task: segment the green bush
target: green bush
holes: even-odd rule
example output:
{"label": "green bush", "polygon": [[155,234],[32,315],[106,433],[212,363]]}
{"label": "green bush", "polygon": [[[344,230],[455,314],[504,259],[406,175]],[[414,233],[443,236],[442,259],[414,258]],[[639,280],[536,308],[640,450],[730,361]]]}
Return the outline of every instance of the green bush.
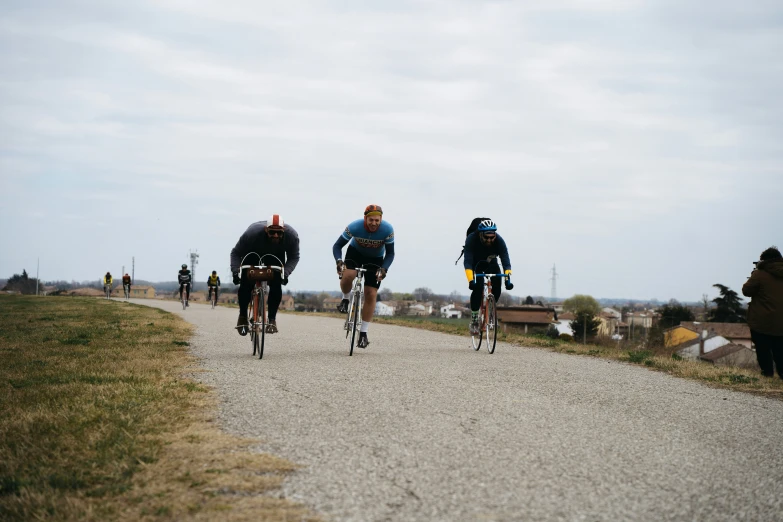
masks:
{"label": "green bush", "polygon": [[637,351],[629,351],[628,353],[630,362],[635,363],[644,363],[648,359],[650,359],[653,355],[652,351],[642,350]]}
{"label": "green bush", "polygon": [[572,336],[568,334],[564,333],[563,333],[558,336],[558,337],[561,341],[570,342],[571,342],[574,340]]}

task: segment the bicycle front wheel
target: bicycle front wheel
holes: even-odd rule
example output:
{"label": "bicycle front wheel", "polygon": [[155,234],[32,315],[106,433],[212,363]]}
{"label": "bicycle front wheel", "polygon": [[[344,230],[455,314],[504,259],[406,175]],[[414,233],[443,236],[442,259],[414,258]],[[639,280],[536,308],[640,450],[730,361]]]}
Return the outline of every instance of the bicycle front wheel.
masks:
{"label": "bicycle front wheel", "polygon": [[481,308],[479,312],[479,323],[476,334],[471,333],[471,337],[472,345],[474,351],[478,351],[481,347],[482,339],[484,331],[483,319],[485,314],[485,303]]}
{"label": "bicycle front wheel", "polygon": [[361,311],[361,295],[357,292],[351,295],[351,306],[349,310],[351,325],[350,334],[351,332],[349,356],[352,356],[357,336],[357,330],[359,326],[359,319]]}
{"label": "bicycle front wheel", "polygon": [[493,354],[495,350],[497,337],[497,316],[494,295],[490,295],[487,302],[486,323],[485,327],[487,348],[490,354]]}

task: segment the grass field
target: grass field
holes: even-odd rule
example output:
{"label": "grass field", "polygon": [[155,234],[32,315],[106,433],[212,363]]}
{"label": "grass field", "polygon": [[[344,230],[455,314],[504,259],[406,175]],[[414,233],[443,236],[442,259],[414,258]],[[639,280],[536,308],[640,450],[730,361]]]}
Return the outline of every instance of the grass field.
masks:
{"label": "grass field", "polygon": [[35,297],[0,295],[0,484],[0,520],[156,520],[167,519],[214,520],[313,520],[304,508],[279,497],[276,490],[295,464],[250,450],[258,441],[241,439],[221,433],[214,424],[215,407],[211,391],[186,375],[199,371],[187,348],[191,331],[186,322],[161,310],[114,301],[74,297]]}
{"label": "grass field", "polygon": [[[759,372],[735,367],[715,366],[705,362],[682,360],[672,356],[671,351],[661,350],[636,350],[611,342],[600,344],[582,344],[553,339],[540,335],[498,332],[498,342],[505,342],[519,346],[541,348],[557,352],[592,357],[597,357],[641,365],[652,370],[662,371],[671,375],[700,381],[716,387],[753,393],[783,400],[783,379],[763,377]],[[465,349],[471,350],[468,330],[469,319],[448,319],[429,317],[394,316],[390,317],[378,316],[373,319],[373,323],[395,325],[423,329],[465,337]],[[345,319],[345,315],[334,313],[312,313],[316,315]]]}

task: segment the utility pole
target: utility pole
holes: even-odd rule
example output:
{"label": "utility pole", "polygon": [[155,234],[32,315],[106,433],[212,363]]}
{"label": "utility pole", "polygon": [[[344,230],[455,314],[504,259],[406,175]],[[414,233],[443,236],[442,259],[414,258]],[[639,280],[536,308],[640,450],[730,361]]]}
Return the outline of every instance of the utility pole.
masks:
{"label": "utility pole", "polygon": [[36,295],[40,294],[39,293],[39,272],[40,262],[40,258],[37,258],[37,262],[36,279]]}
{"label": "utility pole", "polygon": [[195,290],[196,272],[196,267],[198,263],[199,254],[196,249],[195,251],[190,251],[189,254],[191,262],[191,275],[193,283],[193,287]]}
{"label": "utility pole", "polygon": [[557,295],[557,277],[556,266],[557,265],[553,264],[552,273],[552,277],[550,278],[551,284],[551,297],[553,301],[556,300]]}
{"label": "utility pole", "polygon": [[132,257],[132,273],[131,275],[132,279],[132,284],[135,284],[135,257],[136,256]]}

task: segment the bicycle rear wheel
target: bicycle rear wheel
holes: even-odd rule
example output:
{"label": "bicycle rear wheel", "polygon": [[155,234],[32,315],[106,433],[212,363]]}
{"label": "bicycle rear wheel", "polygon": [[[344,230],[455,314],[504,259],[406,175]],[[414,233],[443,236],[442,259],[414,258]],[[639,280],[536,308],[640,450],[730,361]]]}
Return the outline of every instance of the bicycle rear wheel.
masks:
{"label": "bicycle rear wheel", "polygon": [[353,292],[351,299],[351,306],[349,309],[349,313],[351,317],[351,335],[349,356],[352,356],[355,344],[362,302],[361,295],[359,292]]}
{"label": "bicycle rear wheel", "polygon": [[495,350],[497,337],[497,316],[494,295],[490,295],[487,302],[486,323],[485,327],[486,333],[486,340],[487,348],[490,354],[493,354]]}
{"label": "bicycle rear wheel", "polygon": [[[260,341],[258,349],[259,359],[262,359],[263,355],[264,347],[266,324],[267,324],[266,317],[266,304],[265,293],[263,290],[259,298],[260,312]],[[256,339],[259,339],[259,334],[257,334]],[[258,321],[256,324],[259,325]]]}

